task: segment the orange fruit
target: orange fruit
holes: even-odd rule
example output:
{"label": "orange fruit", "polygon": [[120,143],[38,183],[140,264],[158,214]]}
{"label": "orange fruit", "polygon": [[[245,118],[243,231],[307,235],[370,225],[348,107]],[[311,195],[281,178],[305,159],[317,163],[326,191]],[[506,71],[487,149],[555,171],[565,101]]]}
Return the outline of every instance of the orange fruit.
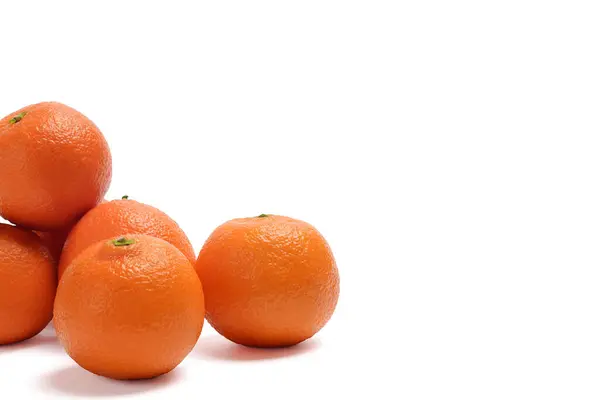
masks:
{"label": "orange fruit", "polygon": [[0,205],[0,215],[14,224],[42,231],[59,230],[68,226],[101,201],[110,184],[112,163],[108,144],[100,131],[92,121],[74,109],[56,102],[46,102],[28,106],[12,113],[0,120]]}
{"label": "orange fruit", "polygon": [[126,234],[143,234],[163,239],[175,246],[193,263],[195,262],[195,253],[188,238],[175,221],[161,211],[151,206],[131,200],[125,196],[120,200],[115,200],[101,204],[90,211],[76,224],[69,234],[62,253],[59,266],[59,278],[75,257],[89,246],[101,240],[106,240],[113,237]]}
{"label": "orange fruit", "polygon": [[37,335],[50,321],[52,317],[52,309],[57,285],[56,270],[50,255],[40,239],[32,232],[6,224],[0,224],[0,344],[6,344],[21,341]]}
{"label": "orange fruit", "polygon": [[98,242],[79,255],[65,272],[58,288],[54,310],[54,325],[59,339],[69,355],[82,367],[95,374],[116,379],[138,379],[154,377],[168,372],[177,366],[193,348],[202,330],[204,315],[204,306],[202,286],[189,260],[176,248],[164,240],[144,235],[128,235],[123,237]]}
{"label": "orange fruit", "polygon": [[[68,235],[74,226],[72,225],[60,230],[45,232],[38,231],[34,231],[35,234],[39,236],[42,240],[43,244],[47,247],[53,257],[55,261],[56,265],[58,265],[63,248]],[[101,202],[101,204],[107,202],[104,198]]]}
{"label": "orange fruit", "polygon": [[231,220],[218,227],[210,236],[202,248],[196,263],[196,269],[204,288],[207,320],[219,333],[236,343],[257,347],[277,347],[294,345],[313,336],[326,324],[334,312],[339,296],[339,279],[338,270],[329,245],[320,233],[308,223],[287,217],[264,214],[258,217]]}
{"label": "orange fruit", "polygon": [[49,232],[42,232],[34,231],[35,234],[40,237],[43,243],[49,251],[56,264],[58,264],[63,247],[67,237],[70,230],[67,227],[67,229]]}

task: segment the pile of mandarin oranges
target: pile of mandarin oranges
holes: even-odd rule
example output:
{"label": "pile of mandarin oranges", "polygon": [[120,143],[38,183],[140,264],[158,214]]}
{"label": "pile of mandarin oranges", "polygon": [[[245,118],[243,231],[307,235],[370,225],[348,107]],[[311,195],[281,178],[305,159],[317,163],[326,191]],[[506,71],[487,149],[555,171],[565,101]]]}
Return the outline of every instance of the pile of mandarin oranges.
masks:
{"label": "pile of mandarin oranges", "polygon": [[24,107],[0,120],[0,216],[11,224],[0,223],[0,346],[27,340],[38,334],[52,321],[59,341],[69,356],[81,367],[95,374],[116,379],[137,379],[152,378],[171,371],[189,354],[199,340],[205,318],[218,333],[240,345],[269,348],[295,345],[315,335],[332,317],[339,295],[339,274],[331,249],[321,234],[309,223],[282,216],[263,214],[254,217],[233,219],[217,227],[206,241],[197,257],[189,240],[177,223],[161,210],[127,197],[111,201],[104,199],[113,173],[110,149],[102,133],[92,121],[71,107],[54,101]]}

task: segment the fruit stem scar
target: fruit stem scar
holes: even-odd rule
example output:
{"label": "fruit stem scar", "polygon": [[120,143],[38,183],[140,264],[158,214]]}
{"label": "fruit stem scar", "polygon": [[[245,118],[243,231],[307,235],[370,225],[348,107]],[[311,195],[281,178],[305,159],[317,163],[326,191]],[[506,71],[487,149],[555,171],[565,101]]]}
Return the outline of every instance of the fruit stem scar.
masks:
{"label": "fruit stem scar", "polygon": [[115,246],[119,247],[124,246],[128,246],[135,243],[135,240],[133,239],[128,239],[124,237],[120,237],[120,238],[113,240],[112,243]]}
{"label": "fruit stem scar", "polygon": [[130,198],[129,197],[128,195],[124,195],[123,197],[122,195],[122,200],[126,200]]}
{"label": "fruit stem scar", "polygon": [[25,111],[23,112],[22,112],[11,119],[9,120],[9,124],[12,124],[10,125],[17,123],[23,119],[23,117],[28,113]]}
{"label": "fruit stem scar", "polygon": [[270,216],[267,214],[261,214],[256,218],[264,218]]}

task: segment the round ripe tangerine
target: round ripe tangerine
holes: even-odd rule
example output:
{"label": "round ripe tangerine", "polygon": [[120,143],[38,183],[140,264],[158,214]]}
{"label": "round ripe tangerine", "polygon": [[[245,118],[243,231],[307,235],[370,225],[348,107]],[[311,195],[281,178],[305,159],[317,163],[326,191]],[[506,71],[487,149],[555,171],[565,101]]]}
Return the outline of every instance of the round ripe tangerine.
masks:
{"label": "round ripe tangerine", "polygon": [[294,345],[313,336],[326,324],[334,312],[339,296],[339,278],[338,271],[331,249],[321,234],[309,223],[282,216],[262,215],[255,218],[234,219],[218,227],[210,236],[202,248],[196,263],[196,269],[202,281],[205,295],[207,321],[221,334],[232,341],[243,345],[261,347],[277,347]]}
{"label": "round ripe tangerine", "polygon": [[0,215],[14,224],[41,231],[61,230],[72,224],[85,213],[101,201],[110,184],[112,171],[112,161],[108,144],[97,126],[85,116],[72,108],[60,103],[46,102],[28,106],[12,113],[0,120]]}
{"label": "round ripe tangerine", "polygon": [[95,374],[116,379],[134,379],[151,378],[171,371],[184,359],[194,346],[202,330],[204,315],[204,306],[202,286],[191,264],[179,250],[164,240],[144,235],[128,235],[124,237],[98,242],[80,254],[63,275],[57,293],[54,310],[54,323],[58,338],[69,355],[82,367]]}

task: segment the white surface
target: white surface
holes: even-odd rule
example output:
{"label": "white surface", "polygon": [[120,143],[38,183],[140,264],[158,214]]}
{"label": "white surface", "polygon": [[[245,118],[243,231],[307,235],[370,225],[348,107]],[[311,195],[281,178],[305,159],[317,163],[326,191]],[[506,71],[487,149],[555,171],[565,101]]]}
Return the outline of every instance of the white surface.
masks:
{"label": "white surface", "polygon": [[266,1],[179,2],[21,2],[4,3],[0,28],[0,115],[42,100],[59,100],[82,111],[100,126],[110,143],[114,159],[114,177],[108,199],[127,195],[165,210],[187,231],[197,251],[213,228],[227,219],[264,213],[284,214],[312,222],[328,239],[337,257],[342,279],[340,306],[329,325],[312,341],[289,351],[261,352],[234,347],[207,328],[193,353],[174,373],[153,382],[123,383],[100,379],[81,370],[63,354],[49,331],[22,345],[0,348],[0,399],[91,397],[298,399],[346,398],[443,399],[596,399],[600,394],[600,261],[599,116],[600,102],[600,8],[596,1]]}

